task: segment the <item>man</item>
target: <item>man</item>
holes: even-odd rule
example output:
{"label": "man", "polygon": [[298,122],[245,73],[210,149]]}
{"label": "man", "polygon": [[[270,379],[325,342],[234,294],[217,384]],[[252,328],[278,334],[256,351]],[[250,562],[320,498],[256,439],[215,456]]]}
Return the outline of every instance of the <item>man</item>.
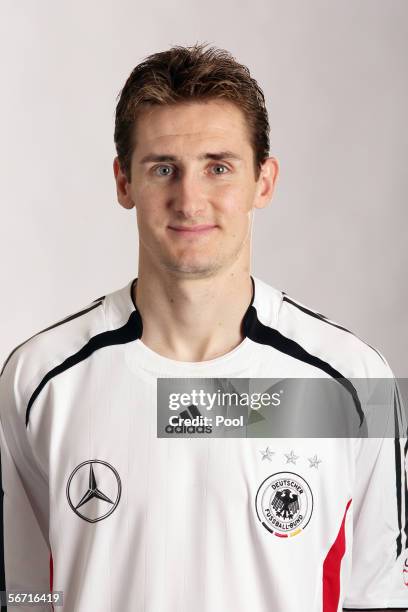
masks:
{"label": "man", "polygon": [[174,611],[333,612],[343,609],[404,609],[408,604],[407,575],[407,514],[405,425],[395,393],[395,421],[400,433],[392,438],[264,438],[158,437],[156,403],[158,378],[207,379],[260,378],[340,380],[363,422],[366,418],[352,378],[393,378],[383,357],[353,334],[250,274],[250,241],[253,210],[268,205],[278,177],[278,161],[269,155],[268,119],[261,90],[245,68],[224,51],[197,45],[189,48],[178,47],[150,56],[133,70],[121,93],[116,112],[114,173],[120,205],[136,211],[139,234],[139,266],[137,278],[34,336],[15,349],[6,361],[0,380],[2,470],[4,498],[5,585],[7,589],[64,591],[64,611]]}

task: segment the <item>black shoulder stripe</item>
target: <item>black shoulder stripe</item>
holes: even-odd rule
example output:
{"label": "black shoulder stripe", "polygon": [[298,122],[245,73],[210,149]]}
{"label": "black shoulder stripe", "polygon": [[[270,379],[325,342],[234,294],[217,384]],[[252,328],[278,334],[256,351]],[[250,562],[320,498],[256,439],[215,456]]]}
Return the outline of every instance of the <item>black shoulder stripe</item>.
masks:
{"label": "black shoulder stripe", "polygon": [[[294,306],[303,312],[328,324],[339,329],[348,333],[358,338],[358,336],[354,333],[348,329],[327,319],[325,316],[317,312],[311,310],[297,303],[284,294],[282,299],[288,303]],[[384,363],[386,363],[383,357],[377,349],[359,338],[363,342],[373,350],[374,350]]]}
{"label": "black shoulder stripe", "polygon": [[28,426],[30,411],[34,402],[49,380],[92,355],[95,351],[107,346],[128,343],[141,337],[142,331],[142,324],[140,315],[138,311],[133,311],[130,316],[126,324],[115,330],[111,330],[103,332],[92,337],[80,350],[66,358],[62,363],[55,367],[45,375],[33,393],[28,403],[26,411],[26,426]]}
{"label": "black shoulder stripe", "polygon": [[[406,419],[405,411],[405,407],[404,403],[402,399],[400,389],[397,380],[395,380],[394,393],[394,400],[397,405],[400,423],[402,432],[400,437],[404,438],[408,438],[408,425]],[[405,430],[404,428],[405,425]]]}
{"label": "black shoulder stripe", "polygon": [[394,432],[395,438],[400,438],[400,430],[401,422],[400,415],[401,417],[399,404],[396,392],[394,388],[393,396],[394,418]]}
{"label": "black shoulder stripe", "polygon": [[82,316],[102,304],[105,296],[104,296],[95,303],[93,301],[93,305],[85,309],[73,314],[68,316],[62,320],[38,332],[14,348],[5,361],[1,370],[0,375],[1,376],[8,362],[16,351],[30,340],[35,337],[49,330],[57,327],[78,317]]}
{"label": "black shoulder stripe", "polygon": [[[395,445],[396,478],[397,500],[397,508],[399,528],[399,534],[397,538],[397,558],[398,556],[398,549],[401,553],[401,534],[403,529],[405,536],[405,548],[408,549],[408,496],[407,475],[405,467],[408,449],[408,442],[407,431],[404,429],[405,421],[403,413],[404,407],[401,399],[399,387],[396,381],[394,389],[394,415],[395,437],[394,441]],[[404,513],[405,517],[402,521],[402,509],[401,505],[402,493],[402,488],[404,491]],[[401,455],[400,448],[400,438],[405,439],[404,451]],[[401,458],[402,460],[402,475],[403,481],[401,481]]]}
{"label": "black shoulder stripe", "polygon": [[275,329],[267,326],[263,324],[259,321],[255,307],[251,306],[248,310],[243,321],[243,333],[255,342],[262,344],[269,345],[279,351],[318,368],[337,380],[352,395],[357,412],[360,418],[360,428],[364,421],[364,414],[362,410],[360,401],[356,390],[352,383],[328,363],[309,353],[300,345],[294,341],[286,337]]}
{"label": "black shoulder stripe", "polygon": [[[401,480],[401,456],[400,439],[396,436],[394,439],[395,463],[395,478],[397,506],[398,526],[398,534],[396,538],[396,558],[398,558],[401,553],[402,549],[402,493],[401,489],[402,485]],[[398,418],[395,412],[394,414],[394,418]]]}

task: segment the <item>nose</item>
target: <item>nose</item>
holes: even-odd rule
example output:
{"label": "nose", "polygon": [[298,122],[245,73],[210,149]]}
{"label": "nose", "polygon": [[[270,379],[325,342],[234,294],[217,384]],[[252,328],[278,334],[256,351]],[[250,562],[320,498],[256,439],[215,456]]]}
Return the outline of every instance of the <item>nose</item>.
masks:
{"label": "nose", "polygon": [[205,190],[199,176],[193,172],[183,172],[177,179],[174,185],[174,190],[172,194],[172,199],[171,203],[174,210],[187,218],[199,216],[201,212],[205,209],[206,203],[206,199]]}

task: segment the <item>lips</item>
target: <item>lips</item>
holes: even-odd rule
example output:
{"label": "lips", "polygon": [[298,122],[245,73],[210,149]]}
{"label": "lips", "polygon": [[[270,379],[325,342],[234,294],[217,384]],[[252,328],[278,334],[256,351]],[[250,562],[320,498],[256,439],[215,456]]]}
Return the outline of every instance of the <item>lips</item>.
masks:
{"label": "lips", "polygon": [[203,233],[211,230],[216,228],[216,225],[206,224],[201,225],[191,226],[167,226],[172,230],[179,233],[188,234],[194,234]]}

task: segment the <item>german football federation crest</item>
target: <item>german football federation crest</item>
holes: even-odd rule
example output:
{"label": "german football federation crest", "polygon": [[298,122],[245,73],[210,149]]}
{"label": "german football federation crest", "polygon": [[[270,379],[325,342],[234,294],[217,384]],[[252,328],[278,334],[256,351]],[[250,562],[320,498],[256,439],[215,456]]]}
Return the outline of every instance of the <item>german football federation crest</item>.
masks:
{"label": "german football federation crest", "polygon": [[258,489],[255,501],[257,516],[263,526],[271,533],[279,537],[292,537],[299,534],[309,523],[313,510],[313,496],[310,487],[304,478],[293,472],[278,472],[265,479]]}

